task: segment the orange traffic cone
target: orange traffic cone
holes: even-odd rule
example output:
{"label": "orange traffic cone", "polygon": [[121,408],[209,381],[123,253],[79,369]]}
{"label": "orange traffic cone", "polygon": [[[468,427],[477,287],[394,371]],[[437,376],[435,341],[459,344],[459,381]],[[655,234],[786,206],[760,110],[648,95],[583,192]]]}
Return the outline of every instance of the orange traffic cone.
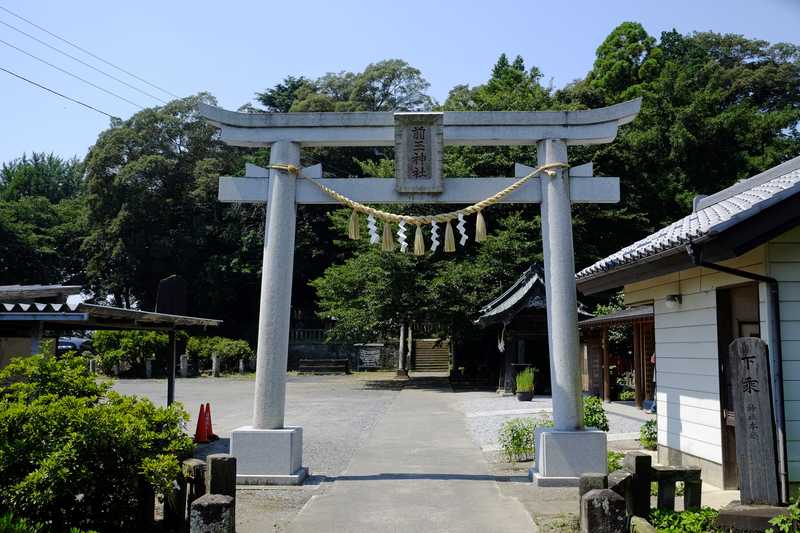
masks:
{"label": "orange traffic cone", "polygon": [[214,440],[218,440],[219,438],[213,431],[211,415],[211,410],[210,403],[206,403],[205,416],[207,421],[206,426],[207,438],[212,441]]}
{"label": "orange traffic cone", "polygon": [[208,421],[205,406],[201,404],[194,440],[195,443],[209,443],[208,434]]}

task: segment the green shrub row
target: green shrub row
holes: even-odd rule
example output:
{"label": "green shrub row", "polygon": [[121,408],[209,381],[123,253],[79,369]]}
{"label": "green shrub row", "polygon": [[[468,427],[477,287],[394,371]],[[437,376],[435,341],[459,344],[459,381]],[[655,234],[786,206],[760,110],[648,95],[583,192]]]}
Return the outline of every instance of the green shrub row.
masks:
{"label": "green shrub row", "polygon": [[[96,331],[92,337],[92,345],[100,371],[109,375],[115,366],[119,368],[129,368],[132,375],[137,376],[144,375],[145,361],[153,358],[159,363],[165,366],[169,355],[169,338],[166,333],[151,331]],[[224,369],[234,369],[240,359],[251,359],[254,355],[247,341],[216,336],[212,337],[195,336],[190,338],[183,332],[178,332],[178,341],[187,341],[186,350],[189,355],[196,358],[203,369],[209,369],[211,365],[211,357],[213,353],[219,354]]]}
{"label": "green shrub row", "polygon": [[187,353],[191,356],[197,358],[203,368],[210,368],[212,355],[215,353],[219,356],[223,368],[234,368],[238,363],[239,359],[243,359],[248,360],[253,358],[254,354],[250,346],[246,341],[215,336],[213,337],[190,337],[187,343]]}

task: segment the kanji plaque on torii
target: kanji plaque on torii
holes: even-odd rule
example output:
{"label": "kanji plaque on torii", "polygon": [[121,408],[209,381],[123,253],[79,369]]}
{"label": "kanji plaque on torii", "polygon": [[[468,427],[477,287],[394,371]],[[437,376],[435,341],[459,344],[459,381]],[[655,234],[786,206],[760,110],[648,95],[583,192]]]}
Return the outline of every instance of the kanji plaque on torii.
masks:
{"label": "kanji plaque on torii", "polygon": [[443,113],[395,113],[395,151],[396,191],[408,193],[439,193],[443,191],[442,176],[443,123]]}
{"label": "kanji plaque on torii", "polygon": [[[582,472],[605,472],[607,465],[605,432],[583,428],[581,373],[577,324],[577,306],[571,214],[572,202],[614,203],[619,201],[619,178],[593,177],[591,163],[567,169],[567,146],[608,143],[614,139],[620,126],[633,120],[642,105],[638,99],[605,108],[579,111],[537,112],[444,112],[414,138],[413,124],[400,136],[397,126],[432,114],[396,114],[388,112],[322,113],[236,113],[201,104],[198,112],[219,129],[221,141],[238,146],[270,146],[270,170],[248,165],[246,177],[220,177],[219,199],[225,202],[266,202],[266,221],[259,320],[253,424],[231,432],[231,453],[237,457],[239,483],[300,483],[308,471],[302,466],[302,428],[284,426],[285,396],[296,204],[345,204],[358,212],[380,217],[382,213],[366,208],[367,204],[405,204],[414,203],[469,204],[463,211],[471,214],[489,198],[507,203],[540,203],[551,367],[554,427],[537,433],[537,468],[532,479],[541,484],[576,484]],[[301,147],[340,146],[397,146],[398,136],[406,150],[395,181],[379,178],[347,179],[323,178],[320,165],[300,170]],[[537,169],[518,165],[514,177],[442,177],[439,169],[439,187],[413,188],[409,183],[434,185],[443,145],[537,145]],[[385,242],[390,221],[398,222],[401,250],[405,250],[405,223],[417,224],[417,235],[421,236],[420,224],[430,224],[434,233],[438,221],[383,213]],[[450,219],[458,217],[462,246],[466,241],[463,216],[459,211],[442,215],[450,233]]]}

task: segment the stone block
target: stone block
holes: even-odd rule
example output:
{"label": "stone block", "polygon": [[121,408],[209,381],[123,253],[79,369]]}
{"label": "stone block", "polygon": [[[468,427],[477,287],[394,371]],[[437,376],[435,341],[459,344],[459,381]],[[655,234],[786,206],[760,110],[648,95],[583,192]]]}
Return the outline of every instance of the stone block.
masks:
{"label": "stone block", "polygon": [[207,458],[206,489],[206,493],[211,494],[220,494],[230,496],[235,499],[236,491],[236,483],[237,463],[236,458],[228,454],[210,454]]}
{"label": "stone block", "polygon": [[580,519],[581,533],[625,533],[627,528],[627,520],[625,499],[610,489],[595,489],[586,493],[581,499]]}
{"label": "stone block", "polygon": [[191,506],[190,519],[190,533],[235,533],[235,505],[234,500],[231,496],[212,494],[206,494],[193,502]]}
{"label": "stone block", "polygon": [[634,496],[632,486],[633,474],[623,469],[621,469],[608,474],[608,488],[626,499],[626,511],[628,515],[634,515]]}
{"label": "stone block", "polygon": [[630,527],[629,529],[630,533],[657,533],[657,529],[644,518],[637,516],[632,516],[630,522]]}
{"label": "stone block", "polygon": [[763,531],[770,527],[769,520],[781,514],[788,514],[788,509],[785,507],[780,507],[764,505],[746,505],[742,504],[738,501],[734,501],[721,509],[717,520],[717,527],[725,531],[731,531],[734,533]]}
{"label": "stone block", "polygon": [[177,486],[173,492],[172,496],[164,498],[164,521],[175,531],[183,531],[185,527],[186,515],[187,489],[187,481],[182,472],[178,477],[177,482]]}
{"label": "stone block", "polygon": [[185,378],[189,377],[189,358],[187,354],[182,354],[179,358],[179,373],[180,377]]}
{"label": "stone block", "polygon": [[604,489],[608,488],[608,478],[605,474],[599,473],[585,473],[580,476],[579,483],[579,497],[582,498],[584,494],[585,494],[591,490],[598,489]]}
{"label": "stone block", "polygon": [[281,429],[257,430],[249,426],[244,426],[231,431],[230,454],[236,458],[238,470],[236,478],[238,484],[279,485],[300,485],[308,474],[308,469],[302,466],[302,427],[288,427]]}
{"label": "stone block", "polygon": [[199,459],[192,458],[183,461],[182,472],[187,485],[187,504],[190,508],[192,502],[204,494],[206,489],[205,478],[207,463]]}
{"label": "stone block", "polygon": [[221,374],[221,361],[219,355],[213,352],[212,357],[212,377],[219,377]]}
{"label": "stone block", "polygon": [[537,428],[535,436],[537,453],[536,466],[529,471],[530,479],[538,486],[578,486],[580,477],[584,473],[596,472],[605,475],[607,471],[607,455],[606,436],[604,432],[592,429],[580,431],[567,431],[550,428]]}

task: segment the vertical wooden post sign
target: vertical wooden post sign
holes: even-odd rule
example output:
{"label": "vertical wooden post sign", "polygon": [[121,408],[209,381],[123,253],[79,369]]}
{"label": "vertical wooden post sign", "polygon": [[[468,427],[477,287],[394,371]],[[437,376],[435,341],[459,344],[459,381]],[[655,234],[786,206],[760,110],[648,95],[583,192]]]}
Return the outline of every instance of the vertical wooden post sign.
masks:
{"label": "vertical wooden post sign", "polygon": [[767,343],[757,338],[749,337],[735,339],[730,345],[729,349],[733,383],[734,406],[736,415],[736,447],[740,478],[741,503],[746,504],[759,504],[776,505],[780,504],[776,454],[776,436],[774,424],[768,351]]}

